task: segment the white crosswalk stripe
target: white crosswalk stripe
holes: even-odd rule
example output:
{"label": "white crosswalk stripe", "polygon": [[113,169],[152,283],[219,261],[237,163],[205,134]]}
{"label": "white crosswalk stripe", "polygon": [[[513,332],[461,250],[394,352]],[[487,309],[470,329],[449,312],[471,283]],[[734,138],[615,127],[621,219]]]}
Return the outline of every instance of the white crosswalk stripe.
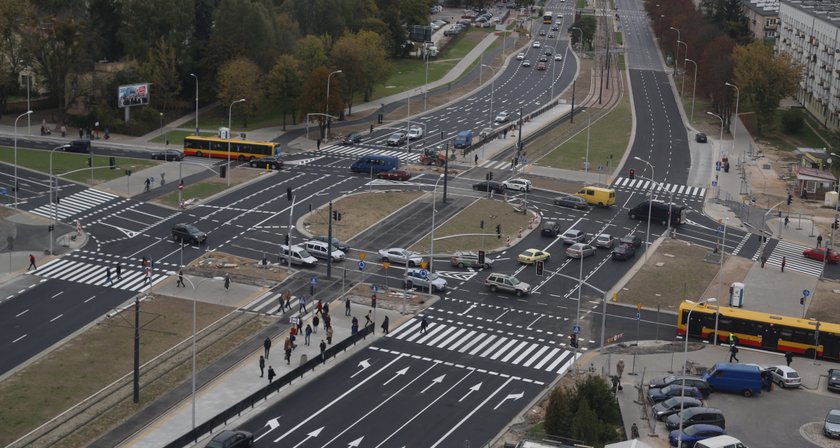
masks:
{"label": "white crosswalk stripe", "polygon": [[322,159],[324,156],[320,156],[318,157],[314,157],[302,159],[293,160],[289,160],[285,162],[285,164],[290,165],[306,165],[318,160]]}
{"label": "white crosswalk stripe", "polygon": [[[688,199],[696,199],[701,200],[705,198],[706,189],[704,188],[673,184],[664,183],[658,188],[654,185],[654,193],[664,196],[662,199],[666,200],[670,197],[669,193],[673,193],[673,198]],[[613,187],[617,189],[639,191],[648,191],[651,186],[651,182],[643,179],[631,179],[622,177],[618,177],[613,184]]]}
{"label": "white crosswalk stripe", "polygon": [[740,241],[739,243],[733,251],[732,254],[733,255],[737,256],[743,248],[746,243],[752,235],[752,233],[747,232],[744,236]]}
{"label": "white crosswalk stripe", "polygon": [[61,199],[58,205],[52,204],[46,204],[30,211],[34,213],[49,218],[56,216],[58,219],[63,220],[100,206],[105,203],[120,197],[106,192],[93,189],[87,189],[82,191]]}
{"label": "white crosswalk stripe", "polygon": [[509,169],[511,162],[509,161],[500,161],[488,160],[478,165],[482,168],[491,169]]}
{"label": "white crosswalk stripe", "polygon": [[108,281],[106,270],[107,266],[87,263],[65,259],[55,259],[33,271],[27,272],[27,274],[48,278],[68,281],[131,291],[141,292],[167,278],[167,275],[156,273],[151,274],[151,286],[145,279],[145,274],[141,271],[126,269],[122,270],[120,279],[117,278],[115,269],[111,268],[111,282]]}
{"label": "white crosswalk stripe", "polygon": [[785,270],[788,270],[818,277],[822,274],[823,262],[803,257],[803,251],[811,247],[797,244],[782,240],[775,247],[768,258],[766,264],[780,268],[783,256],[785,259]]}
{"label": "white crosswalk stripe", "polygon": [[325,147],[321,149],[317,152],[321,154],[336,155],[354,158],[374,154],[398,157],[402,163],[413,163],[419,161],[420,150],[415,148],[409,152],[407,147],[401,147],[398,149],[391,149],[373,148],[365,146],[343,145],[339,144]]}
{"label": "white crosswalk stripe", "polygon": [[393,331],[387,336],[395,339],[463,353],[509,364],[541,370],[562,374],[570,367],[574,355],[571,351],[527,340],[517,338],[512,335],[491,334],[480,331],[429,321],[425,333],[421,330],[420,319],[416,318],[405,323]]}

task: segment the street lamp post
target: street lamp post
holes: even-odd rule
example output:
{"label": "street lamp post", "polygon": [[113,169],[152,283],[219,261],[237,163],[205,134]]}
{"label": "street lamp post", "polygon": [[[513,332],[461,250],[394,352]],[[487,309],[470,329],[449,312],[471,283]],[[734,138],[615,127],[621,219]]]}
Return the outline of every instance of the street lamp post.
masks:
{"label": "street lamp post", "polygon": [[[652,172],[651,177],[651,186],[649,194],[648,205],[649,210],[648,215],[647,223],[646,240],[645,252],[644,253],[645,257],[645,261],[647,261],[649,249],[650,226],[653,196],[653,187],[655,183],[655,170],[653,165],[649,162],[634,155],[635,160],[642,162],[646,164],[650,167]],[[669,220],[670,222],[670,215]]]}
{"label": "street lamp post", "polygon": [[198,83],[198,76],[193,73],[189,73],[195,80],[195,134],[199,136],[199,126],[198,122],[199,108]]}
{"label": "street lamp post", "polygon": [[31,112],[32,110],[30,102],[30,89],[32,73],[29,70],[26,77],[27,81],[27,111],[29,111],[27,114],[27,134],[31,136]]}
{"label": "street lamp post", "polygon": [[[684,71],[682,75],[681,76],[682,79],[681,84],[681,91],[680,95],[682,96],[684,91],[685,71],[685,61],[684,63]],[[687,57],[687,43],[686,43],[682,41],[678,41],[678,48],[680,44],[685,45],[685,49],[684,58]],[[677,61],[675,59],[675,66],[677,65]]]}
{"label": "street lamp post", "polygon": [[690,59],[685,59],[685,62],[691,62],[694,66],[694,79],[692,87],[692,96],[691,117],[690,119],[693,123],[693,117],[695,101],[696,86],[697,74],[697,69],[698,69],[697,65],[695,61]]}
{"label": "street lamp post", "polygon": [[737,140],[737,125],[739,104],[740,90],[737,86],[731,83],[727,82],[726,81],[725,86],[734,88],[736,91],[736,101],[735,118],[736,122],[734,126],[732,131],[733,137],[732,152],[734,153]]}
{"label": "street lamp post", "polygon": [[14,199],[15,208],[17,208],[18,200],[18,177],[17,170],[18,166],[17,161],[17,124],[18,120],[24,116],[29,117],[33,112],[31,109],[26,112],[20,115],[15,119],[14,126],[14,177],[13,181]]}
{"label": "street lamp post", "polygon": [[[434,237],[435,227],[436,205],[436,192],[439,181],[444,178],[444,174],[440,174],[437,180],[434,185],[433,190],[432,217],[431,239],[430,256],[429,272],[432,273],[433,272],[434,258]],[[430,290],[431,288],[431,280],[430,282]]]}
{"label": "street lamp post", "polygon": [[[697,305],[708,303],[716,302],[716,298],[710,298],[697,302],[688,301],[693,304],[687,315],[686,326],[684,356],[685,356],[682,372],[682,384],[680,410],[680,414],[684,409],[685,387],[685,383],[687,360],[689,329],[691,312],[695,309]],[[682,438],[683,422],[680,418],[678,433],[678,448],[682,448]]]}
{"label": "street lamp post", "polygon": [[194,430],[196,426],[195,418],[196,412],[196,330],[196,320],[197,312],[196,307],[198,287],[207,280],[211,280],[214,278],[204,278],[196,283],[195,283],[188,277],[181,277],[185,280],[190,283],[193,290],[193,301],[192,324],[192,377],[191,381],[192,417],[192,429]]}
{"label": "street lamp post", "polygon": [[494,89],[496,74],[496,69],[486,64],[482,64],[482,67],[486,67],[492,70],[494,75],[493,74],[493,79],[491,83],[491,88],[490,109],[490,114],[488,127],[492,126],[493,122],[493,107]]}
{"label": "street lamp post", "polygon": [[[675,77],[676,73],[677,63],[677,58],[679,51],[679,46],[677,42],[676,48],[676,50],[674,58],[674,67],[673,74]],[[672,30],[676,31],[678,35],[677,41],[678,43],[681,39],[680,32],[680,30],[674,27],[670,27],[670,30]]]}
{"label": "street lamp post", "polygon": [[[54,229],[57,222],[57,211],[58,207],[57,192],[57,179],[53,175],[53,155],[56,150],[68,148],[70,146],[65,144],[52,149],[50,152],[49,166],[50,172],[50,200],[53,207],[53,224],[52,229]],[[51,231],[49,236],[50,242],[49,253],[53,255],[53,237]]]}
{"label": "street lamp post", "polygon": [[329,124],[330,120],[329,113],[329,107],[330,87],[331,77],[336,74],[342,73],[342,70],[338,70],[331,72],[328,76],[325,105],[325,116],[324,118],[327,124],[326,129],[326,137],[330,136],[329,135]]}
{"label": "street lamp post", "polygon": [[[718,280],[718,299],[722,299],[722,270],[724,262],[725,254],[725,245],[726,233],[729,217],[726,217],[724,223],[723,233],[721,245],[721,250],[719,266]],[[719,312],[715,312],[715,317],[714,342],[713,346],[718,344],[718,332],[719,316]]]}
{"label": "street lamp post", "polygon": [[231,145],[232,129],[231,131],[232,123],[231,119],[232,117],[232,109],[233,105],[242,102],[247,101],[243,98],[232,102],[229,107],[229,115],[228,138],[228,152],[226,174],[227,182],[227,186],[230,187],[230,178],[231,174],[230,170],[231,150]]}

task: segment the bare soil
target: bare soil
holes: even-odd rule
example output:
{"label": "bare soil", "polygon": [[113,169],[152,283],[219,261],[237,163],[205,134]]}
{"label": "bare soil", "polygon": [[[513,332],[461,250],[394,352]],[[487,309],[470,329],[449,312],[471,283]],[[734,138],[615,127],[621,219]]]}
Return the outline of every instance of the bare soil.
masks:
{"label": "bare soil", "polygon": [[288,269],[277,263],[274,255],[267,255],[268,264],[264,267],[259,260],[252,259],[221,252],[209,252],[194,260],[187,266],[184,273],[204,277],[212,277],[229,275],[233,282],[268,287],[285,280],[288,276]]}
{"label": "bare soil", "polygon": [[[333,237],[346,241],[426,193],[419,191],[378,191],[369,193],[363,193],[347,196],[333,202],[333,210],[342,214],[341,220],[333,223]],[[328,231],[328,206],[323,206],[306,215],[303,219],[303,228],[312,235],[326,235]]]}
{"label": "bare soil", "polygon": [[808,306],[806,317],[820,321],[837,322],[840,311],[840,281],[828,280],[822,280],[817,283],[816,291],[811,298],[811,302]]}

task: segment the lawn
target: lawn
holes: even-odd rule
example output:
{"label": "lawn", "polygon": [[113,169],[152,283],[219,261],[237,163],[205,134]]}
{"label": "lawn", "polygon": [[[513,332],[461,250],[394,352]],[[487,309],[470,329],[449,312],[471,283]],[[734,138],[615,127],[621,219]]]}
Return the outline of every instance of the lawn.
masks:
{"label": "lawn", "polygon": [[[125,176],[124,170],[130,167],[133,171],[137,171],[160,164],[150,159],[141,159],[116,157],[117,170],[108,169],[111,157],[105,156],[93,155],[93,170],[86,169],[89,155],[83,154],[54,151],[52,158],[53,173],[63,178],[93,185]],[[23,149],[19,147],[17,151],[17,158],[18,166],[45,173],[50,173],[50,151],[29,149]],[[12,148],[3,148],[8,150],[0,151],[0,162],[14,164],[14,152]],[[72,171],[77,171],[68,175],[61,175]],[[94,179],[91,183],[91,173]]]}
{"label": "lawn", "polygon": [[813,129],[820,129],[821,125],[813,120],[806,111],[802,111],[805,123],[799,133],[794,135],[785,133],[782,129],[781,120],[783,111],[777,110],[774,116],[772,123],[762,130],[762,136],[757,136],[756,127],[756,114],[743,115],[745,124],[754,137],[770,144],[781,150],[788,151],[792,151],[799,147],[807,147],[820,148],[828,146],[826,143]]}
{"label": "lawn", "polygon": [[623,45],[623,33],[618,31],[616,32],[614,32],[614,39],[616,44],[619,45]]}
{"label": "lawn", "polygon": [[[151,142],[160,143],[165,143],[167,138],[172,147],[178,148],[183,147],[184,137],[194,135],[194,131],[178,130],[177,129],[165,132],[163,136],[158,136],[152,139]],[[217,136],[217,132],[205,132],[201,131],[199,135],[213,137]]]}
{"label": "lawn", "polygon": [[[342,213],[341,221],[334,222],[333,229],[333,236],[341,240],[347,241],[372,225],[380,221],[389,215],[423,195],[425,193],[417,191],[395,192],[386,191],[365,193],[347,196],[333,202],[333,210]],[[313,235],[326,235],[328,231],[328,206],[323,206],[306,216],[305,220],[307,225],[306,230]]]}

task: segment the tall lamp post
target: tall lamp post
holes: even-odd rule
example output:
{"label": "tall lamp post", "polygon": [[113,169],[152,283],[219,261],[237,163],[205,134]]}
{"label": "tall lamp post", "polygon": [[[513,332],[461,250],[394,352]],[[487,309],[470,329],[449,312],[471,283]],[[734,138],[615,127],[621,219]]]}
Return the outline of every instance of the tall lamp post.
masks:
{"label": "tall lamp post", "polygon": [[[721,252],[719,265],[718,282],[718,299],[722,299],[722,270],[725,259],[725,245],[726,233],[729,217],[726,217],[724,222],[723,233],[721,243]],[[718,332],[719,316],[719,312],[715,312],[714,345],[718,345]]]}
{"label": "tall lamp post", "polygon": [[680,31],[680,30],[674,27],[670,27],[670,30],[673,30],[677,32],[678,36],[677,41],[676,50],[674,58],[674,65],[673,74],[675,77],[676,73],[677,63],[677,58],[679,51],[679,46],[678,42],[681,40]]}
{"label": "tall lamp post", "polygon": [[326,138],[329,134],[329,125],[330,121],[329,112],[330,84],[332,75],[343,73],[343,70],[337,70],[332,72],[328,76],[326,95],[325,106],[325,120],[327,124],[326,129]]}
{"label": "tall lamp post", "polygon": [[18,175],[17,170],[18,166],[17,161],[17,126],[18,120],[24,116],[29,117],[33,112],[32,110],[28,110],[28,111],[20,115],[15,119],[14,126],[14,177],[13,181],[14,199],[15,208],[17,208],[18,200]]}
{"label": "tall lamp post", "polygon": [[[440,174],[437,180],[434,185],[433,190],[432,217],[431,239],[430,256],[429,273],[433,272],[434,262],[434,237],[435,227],[436,205],[436,192],[439,181],[444,178],[444,174]],[[431,289],[431,282],[430,287]]]}
{"label": "tall lamp post", "polygon": [[196,318],[197,314],[196,307],[198,287],[207,280],[212,280],[212,277],[204,278],[196,283],[195,283],[188,277],[181,277],[185,280],[190,283],[193,290],[193,301],[192,324],[192,377],[191,381],[192,417],[192,429],[194,430],[196,426],[195,418],[196,412],[196,326]]}
{"label": "tall lamp post", "polygon": [[490,114],[488,127],[492,126],[493,122],[493,107],[494,89],[496,73],[496,69],[486,64],[482,64],[482,67],[488,68],[492,70],[494,75],[491,83],[491,87],[490,110]]}
{"label": "tall lamp post", "polygon": [[731,83],[727,82],[726,81],[725,86],[734,88],[736,91],[736,101],[735,118],[736,122],[733,126],[732,135],[733,133],[733,139],[732,152],[734,153],[737,140],[737,125],[739,104],[740,90],[737,86]]}
{"label": "tall lamp post", "polygon": [[[684,410],[685,387],[685,383],[687,359],[689,333],[690,317],[692,312],[696,307],[697,305],[716,302],[716,298],[710,298],[697,302],[687,301],[692,303],[692,307],[687,314],[684,355],[685,358],[683,363],[682,378],[680,413]],[[678,433],[678,448],[682,448],[682,439],[683,421],[680,419]]]}
{"label": "tall lamp post", "polygon": [[193,73],[189,73],[195,80],[195,135],[199,135],[199,126],[198,122],[199,108],[198,83],[198,76]]}
{"label": "tall lamp post", "polygon": [[655,184],[655,170],[653,165],[649,162],[634,155],[635,160],[642,162],[646,164],[650,167],[652,172],[651,175],[651,186],[649,194],[648,205],[649,210],[648,215],[647,224],[645,254],[645,261],[647,261],[649,249],[650,226],[653,196],[653,187]]}
{"label": "tall lamp post", "polygon": [[685,62],[691,62],[694,66],[694,79],[692,87],[692,102],[690,119],[693,123],[693,117],[695,101],[696,88],[697,70],[698,68],[696,62],[693,60],[685,58]]}
{"label": "tall lamp post", "polygon": [[227,182],[227,186],[230,187],[230,178],[231,174],[230,171],[231,149],[231,141],[232,133],[231,129],[232,123],[231,119],[232,117],[232,109],[233,105],[247,100],[243,98],[232,102],[229,107],[229,115],[228,138],[228,152],[226,174]]}
{"label": "tall lamp post", "polygon": [[[682,75],[681,76],[682,79],[681,84],[681,91],[680,95],[682,96],[684,91],[685,71],[685,61],[684,63],[684,71]],[[685,49],[684,58],[687,57],[687,43],[686,43],[682,41],[678,41],[677,43],[679,49],[679,45],[684,45]],[[677,61],[675,58],[675,68],[677,64]]]}

